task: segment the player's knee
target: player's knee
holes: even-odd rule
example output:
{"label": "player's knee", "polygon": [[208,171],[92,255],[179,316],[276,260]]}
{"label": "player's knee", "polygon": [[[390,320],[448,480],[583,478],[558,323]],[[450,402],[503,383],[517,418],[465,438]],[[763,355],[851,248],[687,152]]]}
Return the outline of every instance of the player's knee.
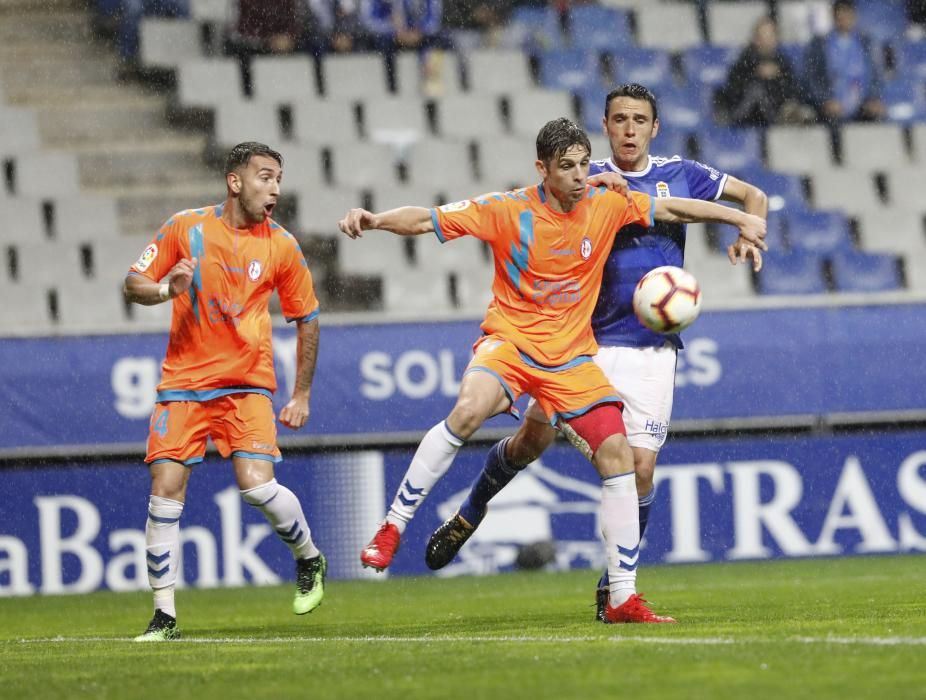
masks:
{"label": "player's knee", "polygon": [[652,490],[654,477],[656,453],[649,453],[641,457],[635,449],[634,458],[634,468],[638,493],[645,494]]}
{"label": "player's knee", "polygon": [[634,463],[633,454],[625,435],[617,433],[605,439],[600,445],[594,454],[592,462],[602,478],[624,474],[634,471]]}
{"label": "player's knee", "polygon": [[447,419],[448,427],[454,434],[464,440],[468,439],[482,424],[487,417],[485,411],[479,404],[474,401],[466,399],[460,399]]}

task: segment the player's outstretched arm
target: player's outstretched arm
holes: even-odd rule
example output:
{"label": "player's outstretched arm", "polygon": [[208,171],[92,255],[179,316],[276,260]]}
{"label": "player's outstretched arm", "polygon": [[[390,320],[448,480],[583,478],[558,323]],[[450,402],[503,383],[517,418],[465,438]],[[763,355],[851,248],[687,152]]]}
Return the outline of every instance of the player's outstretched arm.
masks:
{"label": "player's outstretched arm", "polygon": [[766,221],[761,217],[711,202],[682,198],[655,198],[653,208],[655,220],[671,223],[720,223],[733,225],[737,227],[742,238],[763,250],[769,249],[764,241],[766,233]]}
{"label": "player's outstretched arm", "polygon": [[[734,202],[740,204],[745,212],[756,215],[762,218],[767,218],[768,210],[768,197],[764,191],[752,184],[728,175],[725,181],[721,199]],[[740,236],[736,241],[728,246],[727,251],[728,258],[733,266],[739,262],[746,263],[748,258],[752,258],[754,272],[762,269],[763,260],[761,250]]]}
{"label": "player's outstretched arm", "polygon": [[279,417],[280,422],[285,426],[295,430],[302,427],[307,423],[310,412],[310,394],[316,366],[319,337],[320,336],[318,318],[308,321],[297,321],[297,357],[295,383],[291,400],[287,404],[280,412]]}
{"label": "player's outstretched arm", "polygon": [[198,261],[194,256],[192,259],[183,258],[175,265],[161,282],[156,282],[140,274],[129,274],[125,280],[123,290],[124,297],[127,302],[149,306],[164,302],[186,292],[190,287]]}
{"label": "player's outstretched arm", "polygon": [[434,232],[430,210],[422,207],[406,206],[376,214],[360,208],[351,209],[338,224],[341,231],[351,238],[361,238],[363,231],[376,229],[389,231],[398,235],[408,236]]}

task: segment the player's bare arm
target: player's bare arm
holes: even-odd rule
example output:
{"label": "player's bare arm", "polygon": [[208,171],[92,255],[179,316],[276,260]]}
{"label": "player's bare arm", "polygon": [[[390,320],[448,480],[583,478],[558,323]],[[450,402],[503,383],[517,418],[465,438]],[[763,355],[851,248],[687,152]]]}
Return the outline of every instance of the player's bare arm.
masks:
{"label": "player's bare arm", "polygon": [[587,180],[587,184],[592,187],[605,186],[608,190],[619,193],[626,197],[629,197],[629,189],[627,181],[619,174],[615,172],[603,172],[596,175],[589,176]]}
{"label": "player's bare arm", "polygon": [[307,321],[297,321],[297,358],[295,384],[291,400],[287,404],[280,412],[279,419],[283,425],[294,430],[299,429],[307,423],[310,412],[310,394],[316,366],[319,337],[319,327],[318,318]]}
{"label": "player's bare arm", "polygon": [[653,210],[655,220],[671,223],[719,223],[732,225],[737,227],[743,239],[763,250],[767,250],[767,244],[763,241],[766,234],[766,221],[761,217],[711,202],[682,198],[669,197],[654,199]]}
{"label": "player's bare arm", "polygon": [[363,231],[376,229],[389,231],[398,235],[408,236],[434,232],[430,210],[422,207],[406,206],[376,214],[360,208],[351,209],[343,219],[339,221],[339,229],[351,238],[361,238]]}
{"label": "player's bare arm", "polygon": [[148,306],[159,304],[174,298],[179,295],[184,293],[190,288],[198,261],[196,257],[189,259],[183,258],[175,265],[161,282],[155,282],[141,274],[129,274],[125,280],[123,290],[124,297],[127,302]]}
{"label": "player's bare arm", "polygon": [[[760,188],[731,176],[727,176],[721,198],[741,205],[745,212],[767,219],[768,209],[768,197]],[[748,257],[752,257],[754,270],[758,272],[762,267],[762,258],[761,251],[752,244],[739,237],[727,250],[729,260],[734,266],[738,262],[746,262]]]}

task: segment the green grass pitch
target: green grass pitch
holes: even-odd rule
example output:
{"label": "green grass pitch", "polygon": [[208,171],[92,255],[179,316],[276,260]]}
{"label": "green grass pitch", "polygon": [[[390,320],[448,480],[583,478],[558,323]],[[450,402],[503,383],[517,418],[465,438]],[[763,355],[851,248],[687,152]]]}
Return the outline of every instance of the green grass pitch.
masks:
{"label": "green grass pitch", "polygon": [[178,600],[183,641],[145,646],[128,641],[143,629],[150,616],[150,597],[141,593],[0,599],[0,698],[251,698],[523,698],[538,699],[651,698],[898,699],[926,697],[926,559],[922,555],[692,566],[652,566],[640,570],[639,585],[657,611],[677,616],[678,625],[602,625],[592,621],[595,572],[522,573],[480,578],[329,582],[324,605],[307,617],[290,614],[291,587],[179,591]]}

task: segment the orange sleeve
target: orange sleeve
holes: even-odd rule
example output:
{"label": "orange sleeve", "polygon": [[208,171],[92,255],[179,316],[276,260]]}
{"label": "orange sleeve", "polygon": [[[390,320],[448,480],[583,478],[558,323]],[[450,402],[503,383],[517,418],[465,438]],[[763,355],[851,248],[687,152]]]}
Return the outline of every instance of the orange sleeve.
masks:
{"label": "orange sleeve", "polygon": [[490,241],[495,238],[499,230],[498,223],[501,214],[508,206],[513,193],[492,193],[467,200],[446,204],[431,210],[431,215],[436,235],[442,243],[468,234],[485,241]]}
{"label": "orange sleeve", "polygon": [[618,229],[629,224],[637,224],[649,227],[654,226],[654,207],[653,198],[648,194],[641,192],[632,191],[623,210],[623,216],[621,221],[618,226]]}
{"label": "orange sleeve", "polygon": [[128,274],[140,274],[154,281],[160,281],[184,255],[182,244],[183,229],[181,216],[177,214],[166,221],[135,263],[130,266]]}
{"label": "orange sleeve", "polygon": [[276,234],[283,236],[281,258],[275,281],[283,314],[287,321],[311,321],[319,315],[319,302],[315,294],[312,276],[298,242],[289,232],[283,231]]}

